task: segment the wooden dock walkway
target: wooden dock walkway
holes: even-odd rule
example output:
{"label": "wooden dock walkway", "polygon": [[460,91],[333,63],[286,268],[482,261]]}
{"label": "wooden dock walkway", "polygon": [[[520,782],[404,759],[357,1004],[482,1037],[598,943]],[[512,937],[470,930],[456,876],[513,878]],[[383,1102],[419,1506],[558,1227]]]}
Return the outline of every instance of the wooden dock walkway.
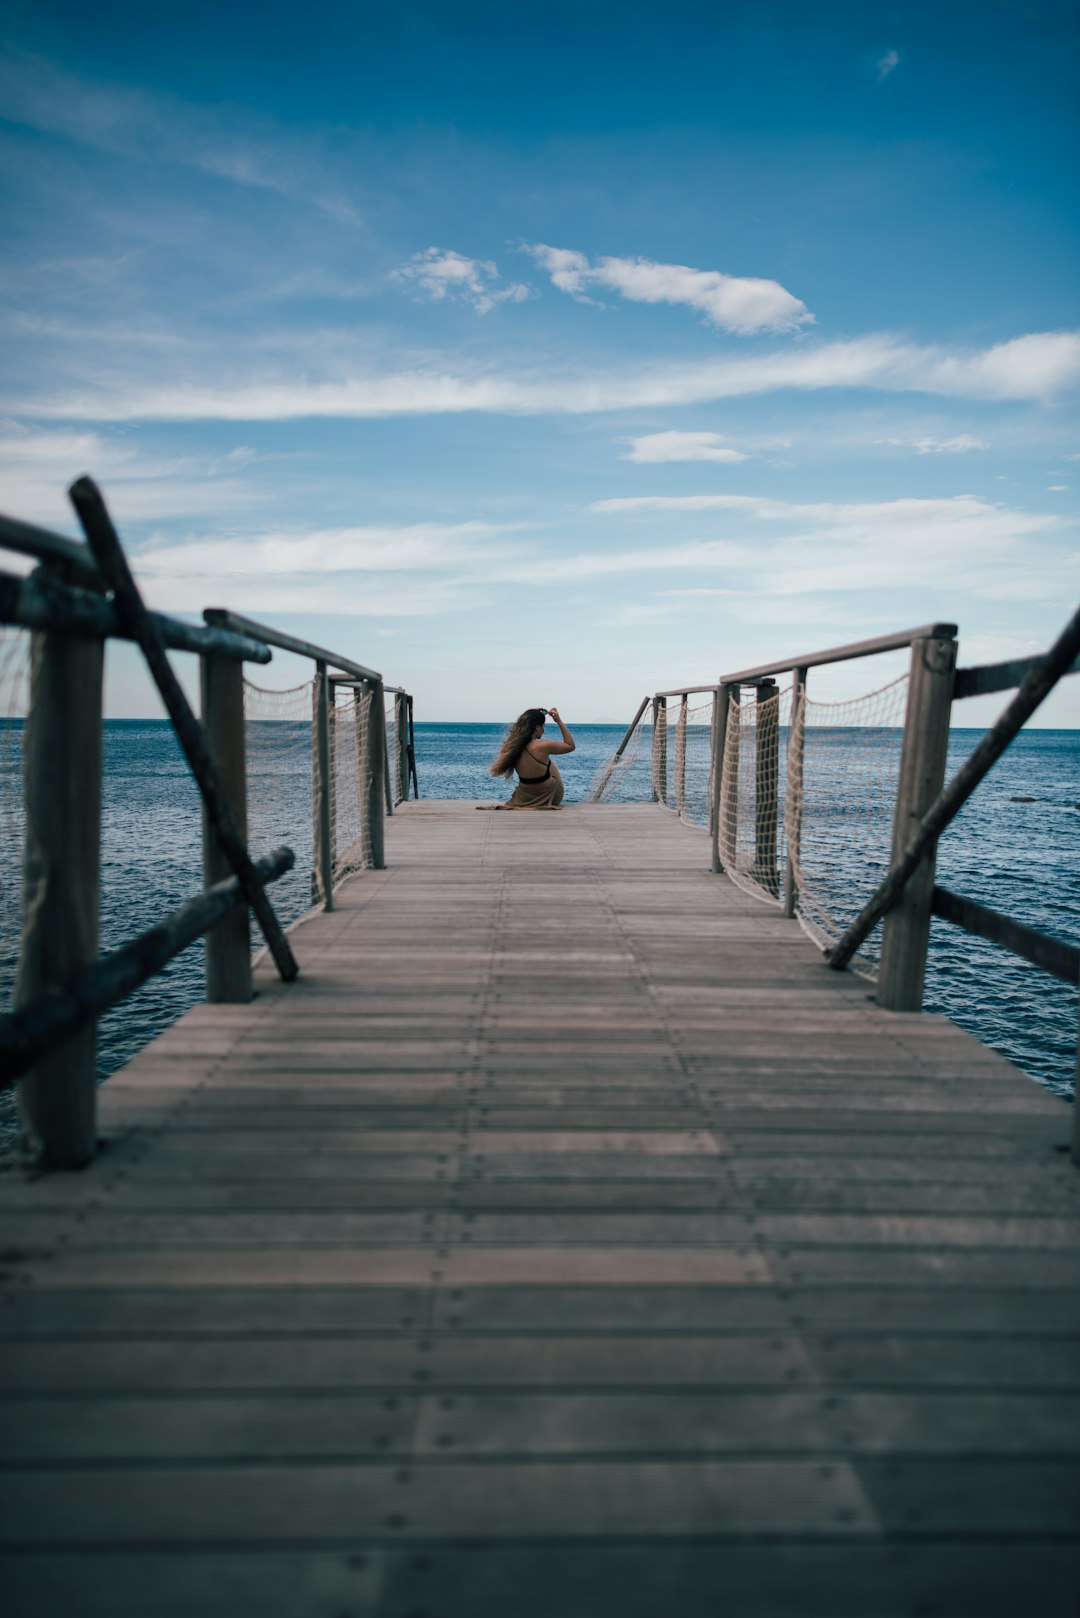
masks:
{"label": "wooden dock walkway", "polygon": [[829,973],[798,927],[706,871],[707,839],[655,807],[573,807],[561,816],[476,814],[470,805],[409,803],[387,826],[388,869],[348,881],[333,913],[313,915],[293,933],[303,977],[286,988],[264,970],[250,1006],[199,1006],[109,1082],[102,1095],[103,1153],[81,1174],[2,1178],[0,1589],[7,1618],[182,1618],[688,1618],[794,1614],[836,1618],[1076,1615],[1080,1510],[1080,1175],[1068,1164],[1066,1107],[945,1020],[879,1011],[861,979]]}

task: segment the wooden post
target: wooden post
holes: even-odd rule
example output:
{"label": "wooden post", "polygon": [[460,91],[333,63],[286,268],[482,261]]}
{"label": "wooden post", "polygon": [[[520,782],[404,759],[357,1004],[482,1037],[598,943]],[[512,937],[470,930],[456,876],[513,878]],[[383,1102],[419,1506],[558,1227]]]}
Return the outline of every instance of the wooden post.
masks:
{"label": "wooden post", "polygon": [[722,684],[714,694],[711,727],[711,764],[709,790],[709,821],[712,857],[712,871],[719,874],[724,868],[720,850],[721,790],[724,766],[726,736],[731,688]]}
{"label": "wooden post", "polygon": [[368,828],[368,743],[368,708],[364,699],[366,687],[356,683],[353,687],[353,723],[356,729],[356,812],[359,816],[359,847],[361,851],[361,864],[367,864],[363,857],[364,849],[364,834]]}
{"label": "wooden post", "polygon": [[395,778],[397,802],[408,801],[410,790],[410,775],[408,734],[409,726],[408,711],[409,699],[404,692],[395,693]]}
{"label": "wooden post", "polygon": [[363,752],[362,779],[362,829],[364,864],[369,869],[385,868],[384,835],[385,789],[384,785],[385,743],[385,712],[384,689],[381,682],[367,682],[364,687],[361,701]]}
{"label": "wooden post", "polygon": [[800,855],[803,805],[805,734],[805,712],[807,668],[799,667],[794,670],[793,680],[791,721],[788,738],[784,825],[787,850],[784,884],[784,915],[795,917],[797,900],[797,883],[796,872]]}
{"label": "wooden post", "polygon": [[683,693],[676,728],[675,753],[675,795],[677,811],[681,817],[685,814],[686,794],[686,760],[688,709],[688,694]]}
{"label": "wooden post", "polygon": [[725,727],[722,762],[722,775],[719,798],[719,851],[723,870],[736,867],[737,854],[740,752],[741,740],[740,684],[724,686],[727,696],[724,715]]}
{"label": "wooden post", "polygon": [[[246,783],[243,664],[217,656],[207,655],[200,659],[202,721],[207,743],[241,837],[247,842]],[[247,1003],[252,995],[250,917],[247,903],[238,905],[205,935],[206,998],[209,1003]],[[232,875],[232,866],[219,841],[203,806],[203,886],[205,892]]]}
{"label": "wooden post", "polygon": [[657,696],[652,699],[652,784],[653,800],[665,805],[667,800],[667,752],[666,748],[667,726],[667,697]]}
{"label": "wooden post", "polygon": [[383,780],[385,815],[393,816],[395,803],[391,777],[391,768],[388,743],[388,731],[386,715],[385,687],[380,687],[382,694],[382,701],[379,714],[382,736]]}
{"label": "wooden post", "polygon": [[766,680],[758,683],[756,695],[755,824],[754,876],[757,882],[774,896],[779,894],[779,875],[777,857],[778,807],[779,723],[776,681]]}
{"label": "wooden post", "polygon": [[333,863],[330,760],[330,720],[329,715],[330,687],[327,664],[318,660],[313,691],[314,719],[313,753],[314,821],[313,881],[316,885],[316,900],[321,899],[324,909],[333,910]]}
{"label": "wooden post", "polygon": [[[928,637],[912,642],[911,664],[892,843],[892,861],[898,860],[913,837],[922,818],[941,791],[945,775],[957,641],[950,637]],[[930,927],[937,847],[933,847],[910,877],[899,900],[885,918],[876,994],[877,1004],[895,1011],[921,1010]]]}
{"label": "wooden post", "polygon": [[[103,641],[38,631],[31,636],[31,697],[24,743],[25,806],[24,917],[14,1006],[17,1010],[31,1004],[50,989],[67,988],[98,958],[98,939],[101,808]],[[24,1133],[34,1154],[49,1167],[78,1168],[92,1160],[96,1146],[96,1025],[90,1025],[45,1059],[20,1082],[19,1105]]]}
{"label": "wooden post", "polygon": [[413,795],[416,800],[420,798],[416,768],[415,751],[414,716],[414,698],[410,694],[407,699],[408,733],[408,764],[411,775]]}

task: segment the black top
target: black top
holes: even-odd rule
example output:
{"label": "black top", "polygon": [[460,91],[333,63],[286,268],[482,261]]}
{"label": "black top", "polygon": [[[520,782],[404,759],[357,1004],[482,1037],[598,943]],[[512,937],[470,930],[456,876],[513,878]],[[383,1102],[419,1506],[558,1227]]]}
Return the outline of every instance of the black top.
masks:
{"label": "black top", "polygon": [[[545,773],[541,776],[535,777],[525,777],[520,771],[520,760],[520,756],[516,766],[520,781],[526,784],[539,784],[551,779],[551,764],[549,757],[547,761]],[[540,762],[526,747],[523,751],[535,762]]]}

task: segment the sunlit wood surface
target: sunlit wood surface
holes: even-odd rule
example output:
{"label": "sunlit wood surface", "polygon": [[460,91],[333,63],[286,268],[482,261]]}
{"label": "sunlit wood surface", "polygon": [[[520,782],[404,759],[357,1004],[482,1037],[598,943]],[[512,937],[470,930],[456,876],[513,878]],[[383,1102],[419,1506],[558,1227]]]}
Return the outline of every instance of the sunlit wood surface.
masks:
{"label": "sunlit wood surface", "polygon": [[1079,1583],[1080,1176],[1065,1156],[1066,1106],[943,1019],[882,1013],[860,979],[829,973],[797,925],[707,873],[707,838],[654,807],[572,807],[560,815],[482,814],[460,804],[414,803],[387,826],[388,869],[345,884],[334,910],[293,930],[303,978],[285,989],[263,968],[250,1006],[196,1008],[104,1087],[99,1160],[79,1175],[0,1178],[3,1236],[0,1518],[5,1613],[123,1618],[649,1618],[794,1614],[831,1618],[1075,1615]]}

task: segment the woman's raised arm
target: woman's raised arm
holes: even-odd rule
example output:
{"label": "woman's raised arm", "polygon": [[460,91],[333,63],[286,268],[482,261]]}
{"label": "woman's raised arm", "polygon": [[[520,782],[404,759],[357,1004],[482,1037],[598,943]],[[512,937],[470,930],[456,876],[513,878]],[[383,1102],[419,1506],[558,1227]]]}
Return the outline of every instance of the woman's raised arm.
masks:
{"label": "woman's raised arm", "polygon": [[555,754],[560,755],[576,751],[576,744],[570,731],[561,718],[558,711],[554,706],[548,710],[549,717],[558,725],[562,740],[557,742],[542,740],[536,745],[549,755]]}

